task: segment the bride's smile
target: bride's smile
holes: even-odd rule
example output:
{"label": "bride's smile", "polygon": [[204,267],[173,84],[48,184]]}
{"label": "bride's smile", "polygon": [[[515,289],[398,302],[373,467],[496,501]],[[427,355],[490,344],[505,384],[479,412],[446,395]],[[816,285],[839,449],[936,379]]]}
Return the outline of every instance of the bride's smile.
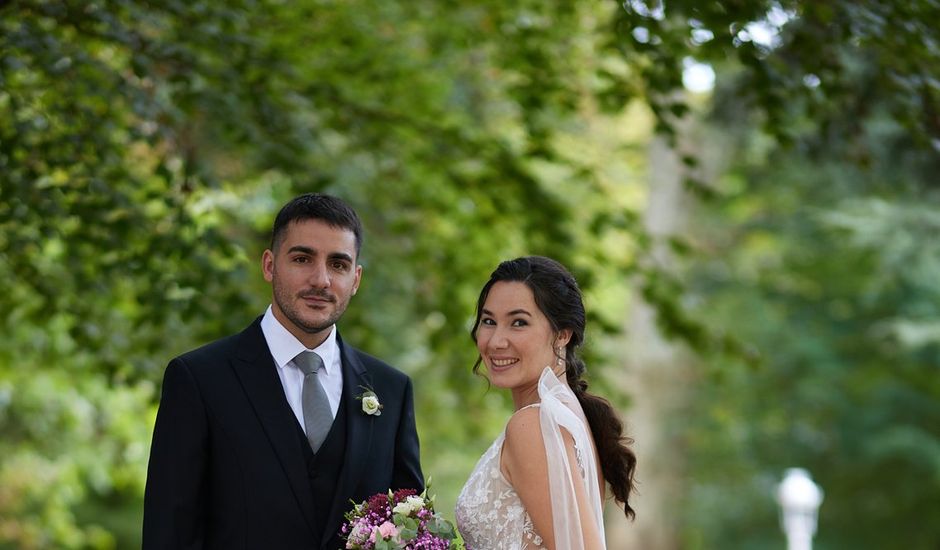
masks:
{"label": "bride's smile", "polygon": [[536,388],[540,376],[545,367],[555,364],[554,348],[567,342],[567,338],[562,335],[558,338],[550,322],[537,305],[532,291],[525,283],[513,281],[499,281],[492,286],[483,305],[476,333],[476,340],[479,352],[487,369],[490,382],[497,387],[510,389],[517,408],[539,401]]}
{"label": "bride's smile", "polygon": [[515,410],[503,430],[481,457],[456,500],[455,517],[466,547],[493,550],[602,550],[606,548],[603,518],[603,505],[608,479],[616,500],[629,518],[633,513],[626,500],[632,490],[635,459],[615,411],[605,399],[589,393],[583,376],[586,366],[576,352],[584,340],[585,310],[578,284],[562,264],[547,257],[531,256],[501,262],[481,290],[471,334],[480,353],[472,372],[484,367],[491,385],[511,391]]}

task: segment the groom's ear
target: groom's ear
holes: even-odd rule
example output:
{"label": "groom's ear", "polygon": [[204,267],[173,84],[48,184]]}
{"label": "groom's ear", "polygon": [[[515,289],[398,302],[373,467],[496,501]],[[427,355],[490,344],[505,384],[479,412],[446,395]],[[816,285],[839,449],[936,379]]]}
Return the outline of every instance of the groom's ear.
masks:
{"label": "groom's ear", "polygon": [[361,283],[362,267],[361,265],[357,264],[355,268],[355,279],[352,290],[352,295],[356,295],[356,294]]}
{"label": "groom's ear", "polygon": [[270,249],[266,249],[262,255],[261,261],[261,265],[264,278],[269,283],[273,281],[274,263],[274,254]]}

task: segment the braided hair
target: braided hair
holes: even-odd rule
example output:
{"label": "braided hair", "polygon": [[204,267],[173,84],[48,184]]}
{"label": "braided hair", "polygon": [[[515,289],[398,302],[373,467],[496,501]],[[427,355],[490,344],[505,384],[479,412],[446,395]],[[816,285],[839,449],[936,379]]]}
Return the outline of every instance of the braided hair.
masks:
{"label": "braided hair", "polygon": [[[477,304],[476,319],[470,336],[475,340],[484,305],[490,290],[496,282],[522,282],[532,291],[535,303],[548,320],[554,332],[570,330],[571,336],[561,355],[560,348],[555,353],[565,362],[567,382],[579,401],[589,424],[599,455],[599,461],[604,478],[610,486],[615,500],[623,505],[625,516],[635,518],[635,511],[629,504],[629,496],[634,490],[634,476],[637,458],[629,446],[634,441],[623,434],[623,423],[608,400],[588,392],[588,382],[582,378],[587,368],[576,352],[583,342],[586,318],[581,292],[574,278],[562,264],[550,258],[539,256],[528,256],[502,262],[493,272],[481,291]],[[477,373],[482,359],[478,359],[473,371]]]}

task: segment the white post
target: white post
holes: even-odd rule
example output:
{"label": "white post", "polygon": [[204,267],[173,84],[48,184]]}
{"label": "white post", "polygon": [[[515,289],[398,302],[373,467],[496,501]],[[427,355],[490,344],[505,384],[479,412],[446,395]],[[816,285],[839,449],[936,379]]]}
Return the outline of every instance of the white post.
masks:
{"label": "white post", "polygon": [[823,492],[812,480],[808,472],[801,468],[791,468],[786,471],[783,481],[779,484],[777,492],[777,500],[781,507],[781,523],[788,542],[788,550],[812,550],[812,539],[816,531],[817,525],[818,509],[823,499]]}

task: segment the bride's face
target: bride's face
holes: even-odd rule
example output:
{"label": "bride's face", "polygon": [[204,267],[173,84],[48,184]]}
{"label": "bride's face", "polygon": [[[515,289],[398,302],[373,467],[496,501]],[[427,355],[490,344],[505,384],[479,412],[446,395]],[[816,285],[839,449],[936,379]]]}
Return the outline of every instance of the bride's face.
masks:
{"label": "bride's face", "polygon": [[500,282],[492,286],[484,303],[476,335],[477,347],[487,369],[490,382],[497,387],[515,389],[535,385],[545,367],[552,367],[555,360],[553,349],[555,335],[548,320],[535,303],[532,291],[522,282]]}

